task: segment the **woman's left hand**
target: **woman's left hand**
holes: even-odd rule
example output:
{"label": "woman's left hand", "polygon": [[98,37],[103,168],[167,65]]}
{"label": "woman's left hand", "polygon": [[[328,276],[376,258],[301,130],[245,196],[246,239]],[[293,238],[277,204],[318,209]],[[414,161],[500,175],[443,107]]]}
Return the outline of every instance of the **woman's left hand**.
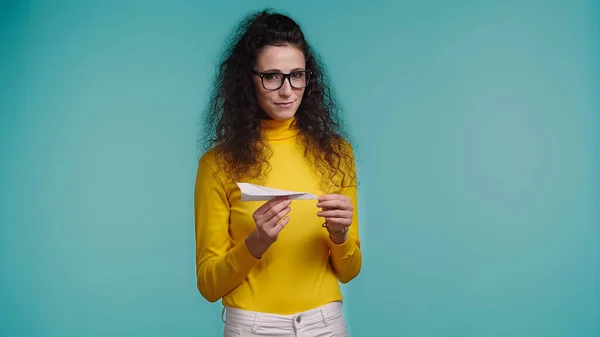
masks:
{"label": "woman's left hand", "polygon": [[329,195],[319,196],[317,206],[323,210],[317,213],[318,217],[323,217],[327,222],[330,232],[339,232],[351,225],[353,216],[353,208],[350,197],[338,194],[331,194]]}

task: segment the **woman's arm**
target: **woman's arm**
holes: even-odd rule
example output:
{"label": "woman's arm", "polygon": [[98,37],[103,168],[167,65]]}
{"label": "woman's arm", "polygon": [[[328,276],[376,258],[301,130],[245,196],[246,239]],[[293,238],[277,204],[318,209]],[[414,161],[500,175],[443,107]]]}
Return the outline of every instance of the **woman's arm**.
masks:
{"label": "woman's arm", "polygon": [[345,283],[349,282],[359,274],[362,266],[362,254],[360,249],[360,245],[358,217],[357,192],[356,187],[347,187],[342,194],[350,198],[350,202],[353,208],[352,215],[352,222],[348,229],[348,231],[345,235],[330,234],[330,256],[333,268],[336,275],[340,282]]}
{"label": "woman's arm", "polygon": [[362,265],[362,254],[360,248],[359,228],[358,217],[358,206],[356,168],[353,150],[350,144],[346,143],[345,146],[351,158],[351,162],[345,162],[343,166],[345,171],[355,173],[347,187],[342,188],[338,194],[327,195],[320,198],[317,206],[323,208],[318,216],[324,217],[327,222],[330,233],[330,257],[333,269],[339,281],[343,283],[347,283],[356,277],[360,272]]}
{"label": "woman's arm", "polygon": [[195,206],[196,269],[197,273],[197,287],[204,298],[211,302],[215,302],[230,292],[241,283],[260,259],[253,256],[249,250],[247,244],[243,241],[235,246],[229,235],[229,224],[230,208],[224,185],[204,157],[200,161],[198,167],[194,194]]}

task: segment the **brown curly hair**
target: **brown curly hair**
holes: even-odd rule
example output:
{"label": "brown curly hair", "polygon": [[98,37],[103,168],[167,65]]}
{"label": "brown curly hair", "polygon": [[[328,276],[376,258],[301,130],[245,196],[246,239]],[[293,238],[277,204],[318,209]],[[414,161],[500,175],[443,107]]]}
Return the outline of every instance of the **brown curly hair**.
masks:
{"label": "brown curly hair", "polygon": [[300,49],[305,55],[307,68],[312,71],[311,78],[295,116],[295,122],[305,146],[305,157],[309,159],[322,178],[322,187],[329,186],[344,187],[356,184],[356,175],[352,148],[340,126],[339,108],[319,57],[309,45],[299,25],[289,17],[269,10],[265,10],[250,15],[243,19],[228,41],[223,57],[220,61],[206,113],[203,151],[214,148],[216,159],[230,180],[239,181],[246,179],[258,179],[265,174],[269,166],[268,160],[270,153],[267,142],[261,138],[261,119],[269,118],[259,107],[255,94],[251,76],[258,54],[264,46],[292,45]]}

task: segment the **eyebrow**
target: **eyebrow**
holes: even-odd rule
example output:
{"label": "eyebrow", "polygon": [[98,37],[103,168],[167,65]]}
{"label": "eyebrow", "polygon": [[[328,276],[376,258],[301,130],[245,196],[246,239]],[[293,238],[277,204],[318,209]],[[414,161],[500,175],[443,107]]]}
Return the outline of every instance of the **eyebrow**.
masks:
{"label": "eyebrow", "polygon": [[[261,71],[263,73],[284,73],[279,69],[269,69]],[[305,71],[305,68],[299,67],[300,68],[295,68],[290,71],[290,73],[292,72],[301,71]]]}

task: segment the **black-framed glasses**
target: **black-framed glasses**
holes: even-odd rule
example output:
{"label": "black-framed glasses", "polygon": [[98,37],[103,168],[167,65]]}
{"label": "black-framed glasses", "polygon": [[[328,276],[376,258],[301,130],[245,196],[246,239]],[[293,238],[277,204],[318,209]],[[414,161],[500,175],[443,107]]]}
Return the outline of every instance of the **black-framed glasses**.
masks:
{"label": "black-framed glasses", "polygon": [[277,90],[282,87],[286,78],[289,80],[291,87],[299,89],[304,88],[308,85],[312,71],[308,70],[304,70],[300,71],[295,71],[288,74],[281,73],[277,72],[259,72],[253,71],[253,73],[261,78],[262,85],[264,89],[269,90]]}

